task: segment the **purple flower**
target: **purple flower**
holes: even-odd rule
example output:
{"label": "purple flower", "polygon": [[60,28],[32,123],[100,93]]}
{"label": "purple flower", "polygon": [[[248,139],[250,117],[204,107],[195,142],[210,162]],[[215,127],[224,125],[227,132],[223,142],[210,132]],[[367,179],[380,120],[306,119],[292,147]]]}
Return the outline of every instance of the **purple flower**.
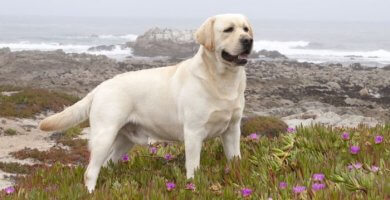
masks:
{"label": "purple flower", "polygon": [[383,142],[383,136],[379,136],[379,135],[375,137],[375,144],[379,144]]}
{"label": "purple flower", "polygon": [[356,169],[358,169],[362,168],[362,163],[357,162],[351,165]]}
{"label": "purple flower", "polygon": [[296,131],[297,130],[293,127],[288,127],[287,130],[288,133],[292,133]]}
{"label": "purple flower", "polygon": [[248,135],[248,139],[249,138],[253,140],[258,140],[259,138],[257,134],[255,133],[251,133],[253,134]]}
{"label": "purple flower", "polygon": [[296,186],[294,188],[293,186],[293,191],[296,195],[297,194],[301,193],[306,190],[306,187],[304,186]]}
{"label": "purple flower", "polygon": [[372,165],[370,170],[373,172],[378,172],[379,171],[379,167],[378,166]]}
{"label": "purple flower", "polygon": [[351,164],[347,166],[349,170],[353,170],[354,168],[355,167]]}
{"label": "purple flower", "polygon": [[360,147],[358,146],[351,146],[350,149],[350,153],[353,154],[358,154],[360,150]]}
{"label": "purple flower", "polygon": [[248,188],[243,188],[241,191],[241,193],[243,197],[247,197],[251,195],[252,194],[252,190]]}
{"label": "purple flower", "polygon": [[172,159],[172,155],[171,154],[167,154],[164,156],[165,160],[169,160],[168,161]]}
{"label": "purple flower", "polygon": [[151,154],[156,154],[158,149],[156,147],[152,146],[152,148],[151,146],[149,150]]}
{"label": "purple flower", "polygon": [[170,191],[176,188],[176,184],[172,182],[167,182],[166,185],[167,190]]}
{"label": "purple flower", "polygon": [[323,180],[325,177],[325,175],[321,173],[315,173],[317,174],[313,174],[313,180],[318,181],[323,181]]}
{"label": "purple flower", "polygon": [[11,194],[15,192],[15,188],[11,186],[8,187],[4,189],[4,190],[6,194]]}
{"label": "purple flower", "polygon": [[287,183],[285,182],[280,182],[279,185],[280,190],[281,189],[285,189],[287,187]]}
{"label": "purple flower", "polygon": [[316,191],[324,189],[326,187],[325,184],[321,183],[314,183],[312,186],[313,191]]}
{"label": "purple flower", "polygon": [[343,134],[342,132],[342,139],[345,140],[349,140],[350,138],[350,134],[348,132],[344,132]]}
{"label": "purple flower", "polygon": [[185,188],[188,190],[190,190],[194,191],[196,189],[195,184],[191,183],[188,183],[188,185],[187,183]]}
{"label": "purple flower", "polygon": [[224,170],[225,174],[231,173],[229,172],[231,171],[229,167],[226,167]]}
{"label": "purple flower", "polygon": [[125,153],[122,157],[122,161],[124,162],[128,162],[129,160],[129,156],[126,154]]}

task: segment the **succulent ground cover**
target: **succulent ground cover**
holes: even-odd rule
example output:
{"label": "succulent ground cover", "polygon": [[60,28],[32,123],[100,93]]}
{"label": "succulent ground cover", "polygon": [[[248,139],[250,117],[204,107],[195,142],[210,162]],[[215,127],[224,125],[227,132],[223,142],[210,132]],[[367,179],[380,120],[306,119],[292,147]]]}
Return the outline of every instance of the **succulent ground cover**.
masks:
{"label": "succulent ground cover", "polygon": [[68,165],[58,162],[50,167],[44,167],[36,169],[30,175],[20,178],[17,185],[11,189],[2,191],[0,197],[7,199],[154,199],[235,199],[240,198],[259,199],[390,199],[390,126],[386,125],[373,128],[360,127],[355,129],[338,129],[323,126],[301,127],[295,130],[290,129],[277,137],[266,137],[258,133],[254,133],[242,138],[241,143],[242,159],[227,162],[224,156],[222,146],[219,139],[210,140],[204,143],[201,160],[201,166],[196,174],[195,179],[187,180],[185,176],[184,160],[184,149],[182,144],[168,144],[162,143],[147,147],[136,147],[117,164],[111,164],[101,171],[95,193],[89,195],[82,182],[86,164]]}

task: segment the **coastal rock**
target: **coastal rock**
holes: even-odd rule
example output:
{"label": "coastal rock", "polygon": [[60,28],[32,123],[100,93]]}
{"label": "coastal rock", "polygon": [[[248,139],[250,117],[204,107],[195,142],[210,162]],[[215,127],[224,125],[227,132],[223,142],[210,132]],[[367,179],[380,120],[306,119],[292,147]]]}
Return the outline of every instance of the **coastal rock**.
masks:
{"label": "coastal rock", "polygon": [[[323,64],[303,63],[292,60],[261,60],[256,59],[249,61],[245,67],[247,76],[247,87],[245,92],[246,104],[244,114],[248,116],[256,115],[282,117],[303,113],[309,110],[319,110],[324,113],[331,112],[341,116],[348,115],[355,116],[373,117],[379,121],[390,121],[390,71],[379,68],[368,69],[364,68],[357,70],[349,66],[341,67],[330,66]],[[100,56],[85,54],[67,54],[60,50],[51,52],[29,51],[11,52],[3,49],[0,53],[0,85],[12,85],[37,87],[63,91],[82,97],[101,82],[121,73],[139,70],[166,66],[176,64],[179,60],[157,57],[134,57],[119,62],[104,56]],[[364,97],[359,93],[363,88],[367,88],[369,95]]]}
{"label": "coastal rock", "polygon": [[97,46],[88,48],[88,51],[111,51],[115,49],[116,47],[116,45],[101,45]]}
{"label": "coastal rock", "polygon": [[153,57],[158,56],[166,56],[174,58],[186,58],[191,56],[195,54],[198,50],[199,46],[194,39],[194,30],[184,30],[166,29],[154,28],[149,30],[142,35],[137,37],[136,41],[133,45],[134,55],[139,56]]}
{"label": "coastal rock", "polygon": [[265,49],[258,51],[253,51],[250,56],[250,58],[262,58],[279,59],[288,59],[287,56],[284,55],[277,51],[272,51],[264,50]]}
{"label": "coastal rock", "polygon": [[285,117],[281,118],[289,127],[306,126],[317,124],[333,126],[334,127],[344,127],[351,128],[356,127],[359,125],[364,125],[370,127],[374,127],[380,123],[375,118],[356,115],[348,115],[350,114],[340,115],[333,112],[324,112],[320,110],[310,110],[306,112]]}

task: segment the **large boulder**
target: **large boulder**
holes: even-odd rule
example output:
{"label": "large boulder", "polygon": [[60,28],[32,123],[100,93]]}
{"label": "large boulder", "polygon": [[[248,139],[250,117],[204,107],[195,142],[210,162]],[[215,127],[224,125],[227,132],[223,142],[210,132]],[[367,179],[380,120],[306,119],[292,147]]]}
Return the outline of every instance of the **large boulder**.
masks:
{"label": "large boulder", "polygon": [[136,41],[132,46],[134,55],[139,56],[153,57],[158,56],[166,56],[174,58],[186,58],[191,56],[195,54],[199,47],[194,38],[194,30],[182,30],[168,29],[154,28],[149,30],[142,35],[137,37]]}

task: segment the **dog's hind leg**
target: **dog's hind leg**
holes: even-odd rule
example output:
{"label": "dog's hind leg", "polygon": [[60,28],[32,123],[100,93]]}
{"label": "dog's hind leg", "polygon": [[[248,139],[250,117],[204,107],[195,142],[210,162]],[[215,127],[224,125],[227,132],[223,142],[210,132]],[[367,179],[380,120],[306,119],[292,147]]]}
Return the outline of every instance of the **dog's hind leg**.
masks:
{"label": "dog's hind leg", "polygon": [[128,137],[121,132],[124,130],[121,130],[118,134],[112,146],[112,150],[110,154],[107,158],[103,166],[106,166],[110,160],[114,163],[117,163],[122,157],[125,154],[134,146],[134,143],[128,139]]}
{"label": "dog's hind leg", "polygon": [[84,181],[87,188],[90,193],[95,189],[97,179],[102,165],[109,155],[111,149],[117,134],[118,128],[108,127],[104,128],[99,125],[99,128],[95,128],[91,127],[91,137],[89,143],[90,153],[90,160],[86,171],[84,175]]}

